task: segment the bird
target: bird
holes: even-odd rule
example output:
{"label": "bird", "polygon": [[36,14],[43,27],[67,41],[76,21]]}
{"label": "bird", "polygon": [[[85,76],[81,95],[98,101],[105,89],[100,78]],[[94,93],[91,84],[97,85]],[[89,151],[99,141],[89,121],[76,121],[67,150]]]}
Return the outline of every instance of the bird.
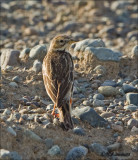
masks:
{"label": "bird", "polygon": [[[66,130],[73,129],[73,124],[71,116],[71,111],[72,99],[73,91],[74,71],[74,66],[72,57],[70,53],[69,52],[69,48],[71,44],[76,42],[71,36],[65,35],[57,35],[52,39],[48,52],[45,57],[43,61],[42,68],[43,79],[45,87],[46,90],[49,97],[50,97],[54,104],[52,115],[59,119],[62,129]],[[58,114],[55,113],[55,108],[58,108]]]}

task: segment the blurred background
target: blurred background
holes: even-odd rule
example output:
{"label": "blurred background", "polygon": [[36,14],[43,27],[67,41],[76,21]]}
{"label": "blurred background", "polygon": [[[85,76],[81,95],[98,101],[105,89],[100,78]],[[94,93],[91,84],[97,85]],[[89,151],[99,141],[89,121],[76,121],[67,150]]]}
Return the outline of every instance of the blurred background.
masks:
{"label": "blurred background", "polygon": [[120,0],[116,1],[106,0],[75,0],[77,1],[69,0],[19,0],[7,0],[2,2],[1,3],[1,20],[0,24],[1,38],[0,48],[12,48],[20,50],[27,47],[31,48],[38,44],[45,43],[49,43],[51,39],[56,35],[62,33],[66,33],[74,37],[79,40],[89,38],[95,39],[100,38],[104,41],[107,47],[116,49],[121,51],[125,54],[129,53],[133,46],[137,44],[138,34],[137,30],[138,22],[138,11],[137,4],[136,0]]}

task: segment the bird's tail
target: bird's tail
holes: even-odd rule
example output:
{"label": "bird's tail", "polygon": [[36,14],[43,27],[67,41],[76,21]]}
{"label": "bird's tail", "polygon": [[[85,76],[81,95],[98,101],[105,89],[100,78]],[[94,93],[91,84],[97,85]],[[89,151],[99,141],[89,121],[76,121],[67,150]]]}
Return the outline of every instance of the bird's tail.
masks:
{"label": "bird's tail", "polygon": [[60,106],[58,106],[59,114],[61,125],[61,127],[65,130],[73,129],[73,124],[71,116],[70,106],[68,101],[65,100],[61,102],[63,103],[60,104]]}

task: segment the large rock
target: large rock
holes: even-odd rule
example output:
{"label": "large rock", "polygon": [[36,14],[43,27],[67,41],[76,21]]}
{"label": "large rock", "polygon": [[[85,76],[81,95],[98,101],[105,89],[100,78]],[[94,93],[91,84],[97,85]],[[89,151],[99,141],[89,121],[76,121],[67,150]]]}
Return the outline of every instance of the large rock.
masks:
{"label": "large rock", "polygon": [[47,52],[47,48],[45,44],[40,44],[42,45],[38,45],[32,48],[29,54],[29,57],[32,59],[37,59],[41,61],[42,62]]}
{"label": "large rock", "polygon": [[119,93],[117,89],[111,86],[102,86],[98,88],[98,92],[104,95],[105,96],[114,96],[118,94]]}
{"label": "large rock", "polygon": [[18,50],[8,49],[3,49],[2,52],[0,59],[1,57],[1,63],[0,61],[1,65],[0,63],[2,69],[5,70],[6,68],[6,66],[15,66],[19,64],[19,56],[20,52]]}
{"label": "large rock", "polygon": [[107,73],[106,76],[106,78],[110,78],[111,76],[116,77],[119,71],[119,64],[120,58],[122,55],[122,53],[111,50],[112,49],[105,48],[105,46],[104,42],[100,39],[94,39],[96,40],[90,39],[85,39],[87,40],[80,41],[76,43],[72,44],[71,48],[70,49],[71,54],[76,57],[80,60],[76,63],[79,63],[82,68],[84,68],[84,71],[87,73],[93,73],[93,69],[97,66],[100,65],[104,67]]}
{"label": "large rock", "polygon": [[88,122],[91,126],[95,127],[99,127],[97,126],[101,127],[105,126],[107,122],[104,120],[106,119],[104,119],[95,112],[95,110],[88,106],[80,108],[75,108],[72,112],[72,114],[76,116],[78,118],[85,122]]}
{"label": "large rock", "polygon": [[67,155],[66,160],[80,160],[84,159],[84,158],[88,152],[88,149],[83,146],[78,146],[80,147],[75,147],[70,150]]}

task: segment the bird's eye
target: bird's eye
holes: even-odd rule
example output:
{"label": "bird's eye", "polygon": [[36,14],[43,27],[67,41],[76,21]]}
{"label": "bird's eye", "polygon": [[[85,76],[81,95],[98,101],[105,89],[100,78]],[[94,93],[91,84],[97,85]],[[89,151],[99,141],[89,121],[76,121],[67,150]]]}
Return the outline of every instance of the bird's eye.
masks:
{"label": "bird's eye", "polygon": [[65,41],[61,40],[60,39],[60,43],[63,43]]}

